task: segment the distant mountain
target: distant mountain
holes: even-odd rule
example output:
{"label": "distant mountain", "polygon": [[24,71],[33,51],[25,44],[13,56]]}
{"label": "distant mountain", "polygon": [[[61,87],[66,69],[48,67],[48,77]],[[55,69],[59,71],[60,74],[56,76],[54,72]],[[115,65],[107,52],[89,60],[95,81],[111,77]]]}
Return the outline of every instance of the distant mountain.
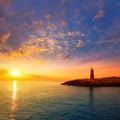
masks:
{"label": "distant mountain", "polygon": [[91,80],[89,79],[78,79],[67,81],[61,84],[64,85],[79,86],[95,87],[110,86],[120,86],[120,77],[107,77],[103,78],[99,78]]}

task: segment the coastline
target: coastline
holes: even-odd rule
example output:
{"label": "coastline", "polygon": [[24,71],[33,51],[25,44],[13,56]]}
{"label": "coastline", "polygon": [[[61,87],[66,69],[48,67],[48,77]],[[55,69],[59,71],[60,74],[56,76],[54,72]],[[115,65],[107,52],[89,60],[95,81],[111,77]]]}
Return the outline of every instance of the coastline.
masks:
{"label": "coastline", "polygon": [[80,79],[70,80],[63,83],[61,85],[77,86],[90,87],[120,87],[120,77],[108,77],[104,78],[98,78],[90,80],[91,79]]}

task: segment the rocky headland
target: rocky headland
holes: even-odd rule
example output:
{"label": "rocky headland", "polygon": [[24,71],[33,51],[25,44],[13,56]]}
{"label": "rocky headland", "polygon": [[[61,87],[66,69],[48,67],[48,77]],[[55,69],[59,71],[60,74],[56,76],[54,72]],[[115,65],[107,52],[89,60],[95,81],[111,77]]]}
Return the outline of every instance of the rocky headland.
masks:
{"label": "rocky headland", "polygon": [[70,80],[63,83],[61,84],[64,85],[79,86],[94,87],[111,87],[115,86],[116,87],[120,87],[120,77],[105,77],[107,78],[102,78],[90,79],[92,80],[88,79],[80,79]]}

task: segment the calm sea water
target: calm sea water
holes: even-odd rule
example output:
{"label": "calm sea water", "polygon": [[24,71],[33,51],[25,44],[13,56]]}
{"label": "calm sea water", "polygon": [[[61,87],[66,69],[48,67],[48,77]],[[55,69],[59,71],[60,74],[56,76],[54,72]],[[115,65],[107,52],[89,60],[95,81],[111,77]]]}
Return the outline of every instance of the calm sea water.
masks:
{"label": "calm sea water", "polygon": [[118,87],[104,87],[96,88],[67,86],[63,86],[56,82],[47,83],[39,82],[30,82],[26,81],[22,82],[18,81],[1,81],[0,84],[0,120],[120,120],[120,88]]}

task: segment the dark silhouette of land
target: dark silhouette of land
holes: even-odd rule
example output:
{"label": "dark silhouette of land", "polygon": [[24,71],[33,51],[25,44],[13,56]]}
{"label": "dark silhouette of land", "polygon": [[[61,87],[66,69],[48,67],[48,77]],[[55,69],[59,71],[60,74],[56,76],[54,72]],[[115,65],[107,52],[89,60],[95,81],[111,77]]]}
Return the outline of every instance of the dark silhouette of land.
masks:
{"label": "dark silhouette of land", "polygon": [[79,86],[95,87],[102,87],[107,86],[105,87],[109,86],[107,87],[114,86],[119,86],[120,88],[120,77],[108,77],[104,78],[100,78],[92,79],[93,80],[89,79],[78,79],[67,81],[63,83],[62,84],[62,85],[66,85]]}
{"label": "dark silhouette of land", "polygon": [[90,72],[90,78],[88,79],[78,79],[67,81],[61,84],[63,85],[67,85],[80,86],[95,87],[102,87],[107,86],[105,87],[109,86],[107,87],[112,86],[120,86],[120,77],[113,77],[99,78],[95,78],[94,75],[94,69],[92,67],[91,65]]}

